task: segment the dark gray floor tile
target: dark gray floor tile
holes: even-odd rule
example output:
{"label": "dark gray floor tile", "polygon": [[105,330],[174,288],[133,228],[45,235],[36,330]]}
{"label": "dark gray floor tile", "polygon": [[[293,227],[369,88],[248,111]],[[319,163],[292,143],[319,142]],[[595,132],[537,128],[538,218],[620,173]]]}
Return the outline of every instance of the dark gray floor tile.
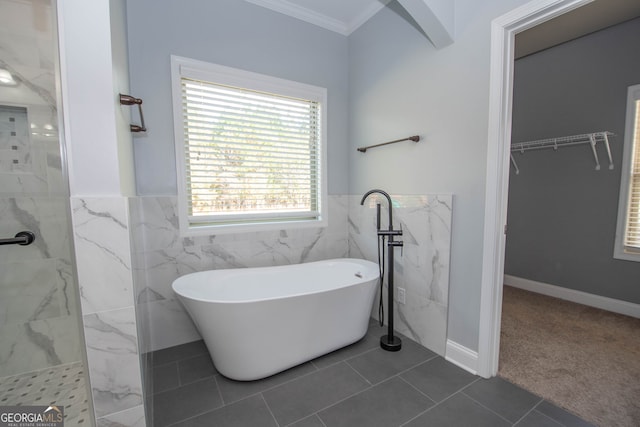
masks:
{"label": "dark gray floor tile", "polygon": [[407,338],[403,338],[402,349],[397,352],[392,352],[386,351],[378,347],[359,356],[349,359],[347,363],[355,369],[372,384],[376,384],[432,358],[436,356],[436,354]]}
{"label": "dark gray floor tile", "polygon": [[402,375],[404,379],[435,401],[440,402],[469,384],[478,379],[478,377],[460,368],[440,357],[436,357],[410,370]]}
{"label": "dark gray floor tile", "polygon": [[160,365],[203,354],[208,353],[208,351],[202,340],[192,342],[168,348],[155,351],[151,353],[151,359],[154,366]]}
{"label": "dark gray floor tile", "polygon": [[536,410],[529,413],[514,426],[517,427],[562,427],[562,424],[557,422]]}
{"label": "dark gray floor tile", "polygon": [[277,421],[281,425],[286,425],[301,419],[340,401],[368,387],[366,381],[345,363],[341,362],[274,388],[263,393],[266,401]]}
{"label": "dark gray floor tile", "polygon": [[355,343],[315,359],[312,362],[320,369],[345,360],[361,354],[367,351],[375,348],[379,346],[379,337],[384,334],[382,328],[376,324],[374,325],[370,325],[368,331],[362,339]]}
{"label": "dark gray floor tile", "polygon": [[297,422],[293,424],[291,424],[287,427],[326,427],[317,415],[312,415]]}
{"label": "dark gray floor tile", "polygon": [[253,381],[235,381],[222,376],[217,377],[218,384],[224,403],[227,404],[243,399],[253,394],[259,393],[312,372],[317,371],[316,367],[310,363],[306,363],[264,379]]}
{"label": "dark gray floor tile", "polygon": [[327,427],[351,427],[355,426],[384,427],[399,425],[410,420],[433,405],[433,401],[418,391],[399,377],[394,377],[369,389],[355,395],[322,411],[318,415]]}
{"label": "dark gray floor tile", "polygon": [[493,411],[512,422],[516,422],[541,401],[541,398],[499,377],[495,377],[487,380],[481,379],[464,389],[463,393],[474,399]]}
{"label": "dark gray floor tile", "polygon": [[207,353],[187,359],[180,360],[177,364],[180,382],[181,385],[185,385],[189,383],[209,377],[218,373],[214,366],[209,353]]}
{"label": "dark gray floor tile", "polygon": [[170,363],[168,364],[162,365],[151,368],[151,378],[152,394],[163,392],[172,389],[176,388],[180,385],[179,381],[177,363]]}
{"label": "dark gray floor tile", "polygon": [[278,427],[264,400],[260,395],[256,395],[235,403],[201,415],[183,422],[173,425],[176,427],[209,427],[213,426],[218,427]]}
{"label": "dark gray floor tile", "polygon": [[594,425],[559,407],[547,401],[542,401],[536,408],[536,410],[549,417],[559,422],[566,427],[595,427]]}
{"label": "dark gray floor tile", "polygon": [[509,422],[461,393],[457,393],[448,399],[440,403],[402,427],[421,427],[425,426],[434,427],[503,427],[512,426]]}
{"label": "dark gray floor tile", "polygon": [[222,403],[216,382],[214,376],[213,377],[200,381],[165,392],[157,394],[152,397],[153,415],[154,427],[166,426],[221,407]]}

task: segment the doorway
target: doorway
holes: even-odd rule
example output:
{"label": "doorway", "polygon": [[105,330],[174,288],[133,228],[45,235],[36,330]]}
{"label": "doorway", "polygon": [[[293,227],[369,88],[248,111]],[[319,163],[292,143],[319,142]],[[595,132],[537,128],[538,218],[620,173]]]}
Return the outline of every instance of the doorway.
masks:
{"label": "doorway", "polygon": [[93,426],[85,364],[85,349],[80,319],[79,295],[71,237],[69,193],[64,154],[59,97],[57,91],[59,80],[55,4],[48,0],[32,1],[0,0],[0,240],[0,392],[0,403],[3,407],[20,406],[55,406],[64,414],[65,426]]}

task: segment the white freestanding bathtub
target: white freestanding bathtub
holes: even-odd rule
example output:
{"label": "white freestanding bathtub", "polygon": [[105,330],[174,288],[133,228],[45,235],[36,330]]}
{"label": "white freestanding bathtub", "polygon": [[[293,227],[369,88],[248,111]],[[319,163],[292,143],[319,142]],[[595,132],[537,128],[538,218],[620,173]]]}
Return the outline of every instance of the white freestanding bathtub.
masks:
{"label": "white freestanding bathtub", "polygon": [[378,264],[358,259],[336,259],[295,265],[257,268],[213,270],[184,275],[173,282],[172,287],[189,313],[202,336],[217,370],[226,377],[237,380],[255,380],[269,376],[360,340],[366,333],[379,274]]}

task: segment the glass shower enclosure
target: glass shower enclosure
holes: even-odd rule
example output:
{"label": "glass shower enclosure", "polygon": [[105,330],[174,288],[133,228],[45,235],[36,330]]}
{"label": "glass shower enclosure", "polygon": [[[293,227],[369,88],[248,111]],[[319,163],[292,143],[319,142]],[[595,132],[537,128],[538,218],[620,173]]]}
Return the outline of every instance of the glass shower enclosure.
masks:
{"label": "glass shower enclosure", "polygon": [[[75,272],[70,221],[69,192],[61,131],[58,93],[59,82],[55,4],[52,0],[0,0],[0,244],[0,375],[0,407],[19,405],[54,405],[64,407],[65,427],[93,425],[85,366],[85,349],[80,318],[79,293]],[[30,232],[35,239],[29,245]]]}

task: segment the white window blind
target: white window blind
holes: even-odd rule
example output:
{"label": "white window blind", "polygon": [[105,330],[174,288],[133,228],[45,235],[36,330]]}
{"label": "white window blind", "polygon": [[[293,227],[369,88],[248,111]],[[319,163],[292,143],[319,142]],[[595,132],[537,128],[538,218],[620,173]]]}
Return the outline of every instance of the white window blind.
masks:
{"label": "white window blind", "polygon": [[626,247],[640,249],[640,100],[635,100],[634,107],[635,107],[633,133],[632,141],[633,141],[629,182],[629,190],[626,225],[624,243]]}
{"label": "white window blind", "polygon": [[[289,90],[287,82],[275,78],[276,85],[268,77],[208,64],[199,69],[190,62],[188,67],[179,68],[179,80],[174,75],[174,98],[178,96],[180,113],[175,115],[180,134],[176,131],[177,160],[182,170],[183,205],[190,227],[263,224],[320,220],[322,216],[323,172],[323,103],[315,96],[304,97],[306,91]],[[208,66],[224,71],[208,74]],[[269,90],[255,89],[264,86]],[[179,95],[175,90],[179,83]]]}

